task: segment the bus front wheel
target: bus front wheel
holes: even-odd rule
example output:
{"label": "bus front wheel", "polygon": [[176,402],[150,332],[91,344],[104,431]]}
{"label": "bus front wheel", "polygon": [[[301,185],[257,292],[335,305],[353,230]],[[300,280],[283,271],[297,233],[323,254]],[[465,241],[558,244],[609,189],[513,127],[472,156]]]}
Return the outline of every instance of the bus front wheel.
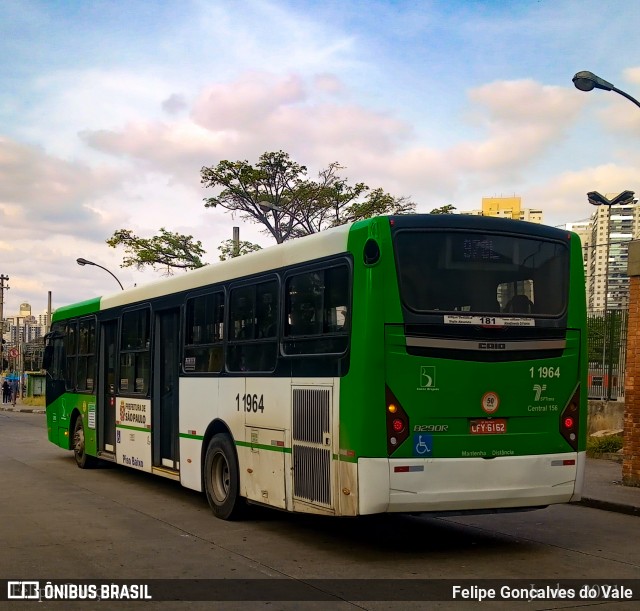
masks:
{"label": "bus front wheel", "polygon": [[204,476],[204,482],[207,499],[214,514],[218,518],[226,520],[239,518],[242,512],[242,500],[239,495],[239,477],[237,461],[234,448],[231,440],[227,434],[216,434],[209,443],[205,457]]}
{"label": "bus front wheel", "polygon": [[97,463],[97,459],[94,457],[87,454],[86,451],[85,435],[82,417],[78,416],[75,422],[73,437],[73,446],[74,456],[77,466],[82,469],[93,468]]}

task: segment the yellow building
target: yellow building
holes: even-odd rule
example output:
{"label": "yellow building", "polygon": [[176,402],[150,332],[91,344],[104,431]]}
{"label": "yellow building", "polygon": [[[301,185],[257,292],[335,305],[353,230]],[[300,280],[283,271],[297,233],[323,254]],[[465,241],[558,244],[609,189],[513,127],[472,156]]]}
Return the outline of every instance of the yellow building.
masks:
{"label": "yellow building", "polygon": [[542,210],[522,208],[522,204],[521,197],[517,196],[511,197],[488,197],[482,198],[482,215],[486,216],[508,218],[538,223],[542,223]]}

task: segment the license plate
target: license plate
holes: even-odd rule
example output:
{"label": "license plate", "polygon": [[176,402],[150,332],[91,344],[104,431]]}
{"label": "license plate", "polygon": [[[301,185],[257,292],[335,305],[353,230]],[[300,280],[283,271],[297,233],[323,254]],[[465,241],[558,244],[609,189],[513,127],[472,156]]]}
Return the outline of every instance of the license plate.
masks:
{"label": "license plate", "polygon": [[507,432],[507,419],[479,419],[479,420],[470,420],[470,434],[502,434]]}

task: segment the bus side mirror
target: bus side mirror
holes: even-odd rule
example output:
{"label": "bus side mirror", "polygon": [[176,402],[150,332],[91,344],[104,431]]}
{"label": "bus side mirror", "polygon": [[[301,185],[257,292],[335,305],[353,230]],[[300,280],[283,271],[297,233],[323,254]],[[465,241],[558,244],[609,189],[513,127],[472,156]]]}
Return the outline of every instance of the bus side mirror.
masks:
{"label": "bus side mirror", "polygon": [[47,345],[44,349],[42,363],[42,369],[49,370],[51,367],[53,360],[53,345]]}

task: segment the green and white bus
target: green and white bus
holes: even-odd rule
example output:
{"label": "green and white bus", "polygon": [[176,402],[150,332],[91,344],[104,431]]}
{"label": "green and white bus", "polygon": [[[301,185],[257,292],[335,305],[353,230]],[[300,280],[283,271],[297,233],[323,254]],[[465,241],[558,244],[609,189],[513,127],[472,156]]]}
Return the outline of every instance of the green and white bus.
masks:
{"label": "green and white bus", "polygon": [[56,309],[46,350],[48,435],[51,442],[74,452],[78,467],[88,468],[101,459],[175,480],[189,488],[205,492],[215,516],[226,519],[238,516],[247,502],[290,511],[349,516],[388,512],[476,512],[538,508],[581,498],[586,440],[586,303],[580,238],[568,231],[520,221],[461,215],[403,215],[360,221],[143,286]]}

